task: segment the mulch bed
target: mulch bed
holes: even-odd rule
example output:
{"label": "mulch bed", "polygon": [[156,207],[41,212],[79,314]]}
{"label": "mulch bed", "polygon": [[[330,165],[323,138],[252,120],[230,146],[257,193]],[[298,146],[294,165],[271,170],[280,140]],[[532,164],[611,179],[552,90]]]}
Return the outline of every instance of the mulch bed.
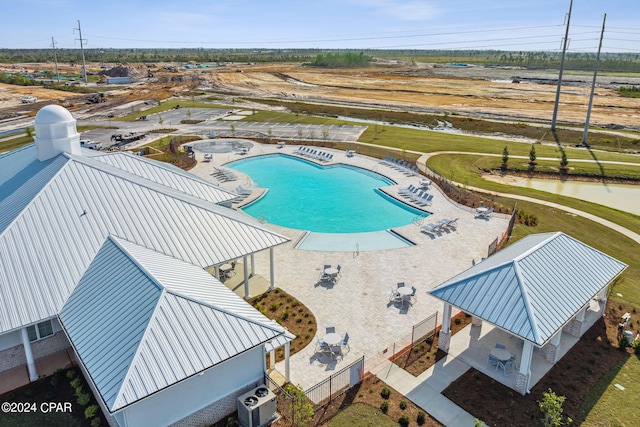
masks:
{"label": "mulch bed", "polygon": [[[598,320],[591,329],[584,334],[582,338],[547,374],[531,391],[528,395],[523,396],[474,369],[468,371],[443,391],[443,395],[478,418],[492,426],[528,426],[539,424],[542,415],[537,402],[543,399],[543,392],[550,389],[560,396],[567,396],[563,406],[564,414],[573,419],[576,426],[587,414],[580,412],[582,403],[598,381],[619,363],[631,356],[631,349],[624,350],[618,349],[617,336],[617,327],[621,314],[627,311],[632,312],[632,308],[610,303],[605,312],[605,318]],[[586,413],[589,408],[583,408]]]}
{"label": "mulch bed", "polygon": [[[438,349],[438,338],[439,328],[437,328],[434,335],[425,338],[425,340],[414,347],[408,347],[402,350],[390,359],[398,366],[402,368],[414,376],[417,376],[424,372],[445,356],[446,353]],[[472,322],[472,316],[462,312],[452,318],[451,323],[451,329],[452,335],[456,333]]]}

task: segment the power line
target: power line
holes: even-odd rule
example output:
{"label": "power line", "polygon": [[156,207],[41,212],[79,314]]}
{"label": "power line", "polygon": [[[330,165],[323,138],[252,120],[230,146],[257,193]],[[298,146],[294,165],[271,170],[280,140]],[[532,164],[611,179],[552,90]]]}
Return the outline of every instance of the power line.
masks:
{"label": "power line", "polygon": [[83,41],[87,41],[82,38],[80,22],[78,19],[78,27],[77,29],[79,33],[79,39],[75,39],[80,41],[80,44],[82,56],[82,66],[84,78],[85,83],[87,83],[87,75],[85,63],[85,58],[83,45]]}

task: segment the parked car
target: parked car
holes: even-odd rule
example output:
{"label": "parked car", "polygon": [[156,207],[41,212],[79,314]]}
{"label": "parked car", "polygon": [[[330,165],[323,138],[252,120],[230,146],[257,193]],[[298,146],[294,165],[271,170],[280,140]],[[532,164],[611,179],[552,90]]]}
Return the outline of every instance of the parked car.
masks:
{"label": "parked car", "polygon": [[21,99],[22,103],[33,103],[37,102],[37,97],[31,96],[26,96]]}

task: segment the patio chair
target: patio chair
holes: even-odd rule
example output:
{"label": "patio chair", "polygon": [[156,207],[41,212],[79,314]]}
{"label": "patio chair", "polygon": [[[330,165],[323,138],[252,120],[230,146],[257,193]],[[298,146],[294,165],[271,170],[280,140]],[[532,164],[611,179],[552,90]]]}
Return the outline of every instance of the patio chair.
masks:
{"label": "patio chair", "polygon": [[515,372],[516,366],[517,353],[514,353],[514,354],[511,358],[506,361],[502,362],[502,361],[499,362],[502,367],[504,371],[505,376],[509,376],[513,374]]}
{"label": "patio chair", "polygon": [[330,351],[330,349],[328,345],[320,338],[318,336],[316,344],[315,352],[319,352],[320,351],[325,352]]}
{"label": "patio chair", "polygon": [[502,344],[498,343],[496,343],[495,346],[495,348],[502,349],[506,349],[506,346]]}
{"label": "patio chair", "polygon": [[337,358],[339,355],[341,359],[343,358],[342,347],[341,345],[330,346],[330,350],[333,356],[334,356]]}
{"label": "patio chair", "polygon": [[417,300],[416,294],[417,290],[413,285],[412,288],[412,294],[411,292],[410,297],[414,299],[416,302]]}
{"label": "patio chair", "polygon": [[350,348],[348,344],[349,338],[349,337],[348,333],[345,333],[345,335],[341,344],[342,346],[347,348],[348,351],[350,351]]}
{"label": "patio chair", "polygon": [[325,332],[327,334],[331,333],[335,333],[335,327],[326,327]]}
{"label": "patio chair", "polygon": [[405,286],[405,282],[398,282],[397,284],[397,288],[400,288]]}
{"label": "patio chair", "polygon": [[425,233],[432,234],[439,233],[440,229],[439,225],[432,223],[430,223],[425,225],[421,226],[420,231]]}
{"label": "patio chair", "polygon": [[491,367],[493,366],[493,370],[496,372],[500,364],[500,362],[498,358],[490,354],[489,354],[486,362],[486,366]]}
{"label": "patio chair", "polygon": [[401,295],[398,293],[396,289],[392,288],[391,291],[390,297],[390,301],[395,302],[399,302],[403,299],[401,299]]}

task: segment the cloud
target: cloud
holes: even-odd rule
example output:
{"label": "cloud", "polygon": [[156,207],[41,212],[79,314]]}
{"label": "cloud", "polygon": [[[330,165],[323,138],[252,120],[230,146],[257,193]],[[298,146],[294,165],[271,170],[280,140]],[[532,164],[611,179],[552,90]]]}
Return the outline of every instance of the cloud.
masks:
{"label": "cloud", "polygon": [[400,0],[356,0],[356,3],[360,4],[364,7],[370,8],[379,13],[398,20],[409,21],[424,21],[432,19],[440,14],[439,8],[434,5],[434,2],[422,0],[412,0],[408,1]]}

